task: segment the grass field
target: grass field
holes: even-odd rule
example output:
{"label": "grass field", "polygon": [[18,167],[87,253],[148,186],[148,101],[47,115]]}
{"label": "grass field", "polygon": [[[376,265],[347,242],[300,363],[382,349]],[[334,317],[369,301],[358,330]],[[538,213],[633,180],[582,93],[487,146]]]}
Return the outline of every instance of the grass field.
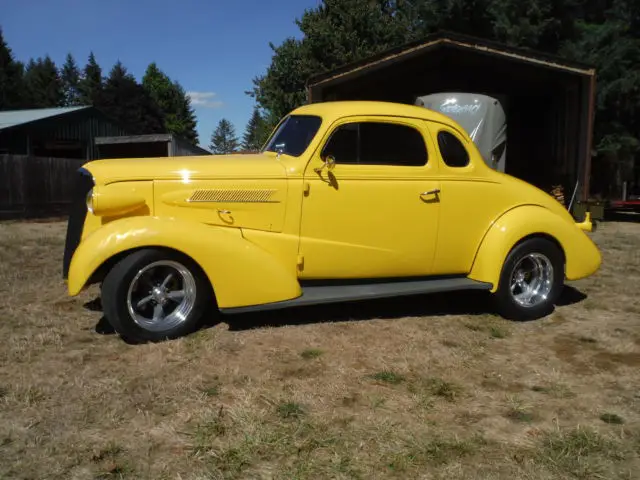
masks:
{"label": "grass field", "polygon": [[640,223],[605,223],[592,235],[603,251],[604,265],[596,276],[570,285],[554,315],[539,321],[515,324],[488,314],[484,296],[463,294],[419,297],[224,318],[225,322],[181,340],[151,345],[129,346],[117,336],[95,333],[101,314],[96,307],[97,287],[76,298],[68,298],[60,274],[64,223],[0,223],[0,478],[23,479],[179,479],[260,478],[295,479],[350,478],[455,479],[640,478]]}

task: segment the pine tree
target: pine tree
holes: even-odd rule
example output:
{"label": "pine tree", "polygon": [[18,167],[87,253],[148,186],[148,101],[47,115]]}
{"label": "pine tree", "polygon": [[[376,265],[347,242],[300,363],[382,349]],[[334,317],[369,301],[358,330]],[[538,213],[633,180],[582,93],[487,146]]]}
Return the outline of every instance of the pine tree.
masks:
{"label": "pine tree", "polygon": [[178,100],[178,113],[177,117],[179,121],[179,128],[176,128],[176,132],[196,146],[199,141],[197,130],[197,122],[195,112],[191,104],[191,100],[182,86],[178,82],[174,82],[173,86]]}
{"label": "pine tree", "polygon": [[68,53],[60,74],[64,93],[64,106],[75,106],[80,105],[80,92],[79,88],[80,82],[80,73],[77,65],[71,53]]}
{"label": "pine tree", "polygon": [[23,97],[23,73],[24,67],[22,63],[15,60],[12,52],[5,40],[1,28],[0,30],[0,110],[16,109],[22,107]]}
{"label": "pine tree", "polygon": [[126,69],[119,60],[111,70],[100,95],[97,106],[101,109],[133,134],[165,133],[164,122],[164,116],[155,102],[147,92]]}
{"label": "pine tree", "polygon": [[26,108],[47,108],[63,106],[64,102],[64,96],[63,85],[57,68],[51,57],[47,56],[45,58],[31,59],[27,65],[24,75]]}
{"label": "pine tree", "polygon": [[169,132],[182,137],[195,144],[197,143],[198,139],[196,128],[197,125],[194,112],[190,104],[190,100],[181,85],[177,82],[172,82],[170,78],[153,62],[148,66],[142,81],[142,85],[151,97],[162,111],[165,117],[165,129]]}
{"label": "pine tree", "polygon": [[243,138],[242,147],[244,150],[255,151],[259,151],[265,140],[266,123],[257,107],[255,107],[252,115],[247,125]]}
{"label": "pine tree", "polygon": [[210,148],[214,154],[227,154],[235,152],[238,150],[238,140],[235,133],[235,129],[229,120],[222,118],[212,135]]}
{"label": "pine tree", "polygon": [[174,100],[172,97],[172,86],[171,81],[167,75],[159,69],[156,63],[152,62],[148,66],[142,79],[142,85],[163,111],[169,113],[174,107]]}
{"label": "pine tree", "polygon": [[102,70],[95,58],[95,57],[92,51],[88,58],[88,62],[84,68],[82,77],[79,83],[79,103],[83,105],[95,105],[100,102],[99,98],[102,92],[103,84]]}

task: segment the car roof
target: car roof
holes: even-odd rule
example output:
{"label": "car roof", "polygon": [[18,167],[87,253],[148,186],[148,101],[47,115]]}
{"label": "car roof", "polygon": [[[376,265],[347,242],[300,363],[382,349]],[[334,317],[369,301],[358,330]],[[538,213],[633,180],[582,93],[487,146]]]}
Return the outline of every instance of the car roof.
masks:
{"label": "car roof", "polygon": [[385,115],[416,118],[444,123],[453,127],[459,130],[455,121],[441,113],[421,106],[391,102],[375,101],[328,101],[326,102],[312,103],[301,106],[292,111],[291,114],[312,115],[317,115],[329,120],[333,120],[347,116],[358,115]]}

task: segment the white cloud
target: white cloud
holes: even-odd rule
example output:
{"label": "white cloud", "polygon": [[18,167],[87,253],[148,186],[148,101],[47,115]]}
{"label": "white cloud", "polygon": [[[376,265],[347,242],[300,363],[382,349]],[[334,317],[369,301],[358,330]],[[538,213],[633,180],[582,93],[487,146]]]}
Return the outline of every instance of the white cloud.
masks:
{"label": "white cloud", "polygon": [[191,91],[186,93],[190,97],[191,103],[194,107],[209,108],[219,108],[223,106],[223,102],[219,100],[214,100],[217,94],[214,92],[201,92]]}

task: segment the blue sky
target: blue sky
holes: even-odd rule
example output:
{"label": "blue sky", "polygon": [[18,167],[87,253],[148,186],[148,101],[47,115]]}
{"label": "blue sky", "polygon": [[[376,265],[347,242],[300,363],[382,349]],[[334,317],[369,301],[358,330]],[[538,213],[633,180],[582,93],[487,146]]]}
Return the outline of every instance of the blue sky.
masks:
{"label": "blue sky", "polygon": [[16,59],[23,61],[48,54],[61,66],[67,53],[71,52],[82,69],[91,50],[106,74],[118,59],[140,80],[149,62],[155,61],[171,78],[179,81],[188,92],[192,92],[192,101],[197,113],[200,142],[205,148],[217,123],[224,116],[234,124],[240,138],[254,105],[253,99],[243,93],[252,88],[252,79],[266,71],[272,56],[269,41],[277,45],[290,36],[301,37],[295,21],[305,10],[319,4],[321,0],[188,0],[179,1],[157,0],[0,0],[0,27]]}

